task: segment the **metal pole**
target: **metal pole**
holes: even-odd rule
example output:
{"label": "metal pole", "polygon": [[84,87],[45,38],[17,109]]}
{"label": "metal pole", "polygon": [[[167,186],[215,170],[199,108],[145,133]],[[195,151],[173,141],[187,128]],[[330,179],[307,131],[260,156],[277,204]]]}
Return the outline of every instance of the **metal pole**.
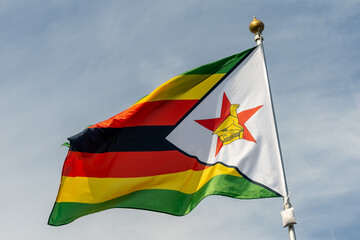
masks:
{"label": "metal pole", "polygon": [[288,228],[289,236],[290,240],[296,240],[295,230],[294,225],[289,225]]}
{"label": "metal pole", "polygon": [[[284,199],[285,203],[284,204],[284,209],[287,209],[291,207],[291,205],[288,198],[289,194],[286,179],[284,168],[282,155],[280,145],[277,126],[276,121],[274,108],[272,102],[272,97],[270,85],[268,78],[268,75],[266,63],[264,50],[263,45],[263,41],[262,32],[264,29],[264,24],[263,22],[259,20],[254,16],[254,20],[250,23],[249,28],[251,32],[255,34],[255,38],[254,39],[258,46],[260,45],[262,52],[264,60],[265,67],[268,83],[268,85],[270,96],[272,108],[274,120],[275,125],[279,151],[282,165],[283,175],[285,183],[285,188],[287,196]],[[293,224],[292,224],[288,226],[288,228],[289,236],[290,240],[296,240],[295,229]]]}

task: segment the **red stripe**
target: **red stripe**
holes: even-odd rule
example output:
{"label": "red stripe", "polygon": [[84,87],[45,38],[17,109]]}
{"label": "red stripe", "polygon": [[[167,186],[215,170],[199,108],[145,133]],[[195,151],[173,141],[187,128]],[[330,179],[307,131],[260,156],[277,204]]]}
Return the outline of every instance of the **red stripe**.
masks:
{"label": "red stripe", "polygon": [[147,102],[134,105],[128,109],[120,113],[109,119],[94,125],[90,128],[108,128],[106,127],[116,128],[138,126],[145,126],[168,125],[173,125],[177,123],[183,115],[191,109],[198,100],[160,100],[162,101]]}
{"label": "red stripe", "polygon": [[70,151],[65,161],[63,171],[63,176],[77,177],[75,176],[87,177],[110,178],[155,176],[156,175],[180,172],[193,169],[192,170],[200,171],[208,167],[201,164],[194,158],[189,157],[177,151],[145,152],[118,152],[96,153],[92,153],[74,152]]}

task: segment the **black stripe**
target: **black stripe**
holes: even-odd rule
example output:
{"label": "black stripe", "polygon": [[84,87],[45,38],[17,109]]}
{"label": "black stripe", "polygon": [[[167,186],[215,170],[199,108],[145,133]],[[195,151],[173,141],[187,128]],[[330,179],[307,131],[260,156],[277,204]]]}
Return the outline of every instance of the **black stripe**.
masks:
{"label": "black stripe", "polygon": [[129,151],[156,151],[177,150],[178,148],[164,138],[175,128],[172,126],[137,126],[139,127],[116,128],[89,128],[78,134],[67,139],[70,141],[70,151],[98,153]]}

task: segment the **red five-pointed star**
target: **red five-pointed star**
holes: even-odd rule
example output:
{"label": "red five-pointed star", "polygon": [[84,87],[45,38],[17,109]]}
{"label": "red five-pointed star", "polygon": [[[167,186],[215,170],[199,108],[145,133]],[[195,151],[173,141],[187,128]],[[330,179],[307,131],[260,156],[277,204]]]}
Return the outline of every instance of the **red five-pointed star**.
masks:
{"label": "red five-pointed star", "polygon": [[[231,104],[224,91],[223,98],[221,112],[221,114],[219,118],[208,119],[198,120],[194,120],[199,124],[213,132],[214,131],[219,127],[222,122],[230,115],[230,108]],[[255,140],[245,125],[245,124],[262,106],[263,105],[250,109],[242,111],[241,112],[237,114],[239,122],[240,125],[244,128],[243,139],[249,141],[256,142]],[[223,144],[219,137],[218,136],[217,143],[217,145],[215,155],[216,157],[223,145]]]}

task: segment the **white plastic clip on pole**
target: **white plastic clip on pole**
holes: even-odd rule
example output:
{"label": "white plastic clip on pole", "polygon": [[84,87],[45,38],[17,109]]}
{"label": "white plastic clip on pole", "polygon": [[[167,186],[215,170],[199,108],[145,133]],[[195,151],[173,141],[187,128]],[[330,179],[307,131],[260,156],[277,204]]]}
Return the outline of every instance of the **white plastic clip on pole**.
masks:
{"label": "white plastic clip on pole", "polygon": [[297,223],[294,214],[294,209],[291,205],[289,198],[290,193],[285,197],[284,198],[284,211],[281,211],[281,214],[283,223],[283,227],[288,227],[289,234],[290,240],[296,240],[294,225],[295,224]]}
{"label": "white plastic clip on pole", "polygon": [[287,227],[291,225],[293,225],[297,223],[294,215],[294,209],[291,205],[289,201],[289,195],[285,197],[284,198],[284,209],[281,213],[283,223],[283,227]]}

